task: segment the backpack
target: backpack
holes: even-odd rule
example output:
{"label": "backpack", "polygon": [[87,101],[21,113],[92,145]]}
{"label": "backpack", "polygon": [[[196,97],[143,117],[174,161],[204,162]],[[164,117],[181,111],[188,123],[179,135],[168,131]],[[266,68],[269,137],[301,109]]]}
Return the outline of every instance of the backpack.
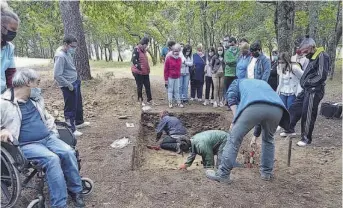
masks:
{"label": "backpack", "polygon": [[342,114],[342,103],[322,102],[320,110],[320,115],[321,115],[328,119],[340,119]]}

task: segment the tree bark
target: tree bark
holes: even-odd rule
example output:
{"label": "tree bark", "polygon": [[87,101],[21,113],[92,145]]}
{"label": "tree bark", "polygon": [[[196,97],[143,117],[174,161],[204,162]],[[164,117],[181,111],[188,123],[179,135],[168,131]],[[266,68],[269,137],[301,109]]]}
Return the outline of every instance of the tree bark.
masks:
{"label": "tree bark", "polygon": [[79,7],[80,5],[80,1],[60,1],[59,4],[62,19],[64,27],[64,35],[72,35],[76,37],[78,41],[78,46],[76,52],[74,56],[75,65],[79,75],[82,80],[88,80],[92,78],[91,75],[88,57],[88,55],[83,26]]}
{"label": "tree bark", "polygon": [[99,47],[98,43],[96,43],[94,42],[95,53],[96,59],[98,62],[100,60],[99,51]]}
{"label": "tree bark", "polygon": [[278,48],[280,52],[287,52],[291,55],[292,54],[293,44],[292,38],[293,34],[294,23],[295,11],[295,6],[293,1],[279,1],[276,8],[277,10],[277,16],[278,28],[277,26],[278,32],[277,30],[278,37],[277,35]]}
{"label": "tree bark", "polygon": [[335,63],[337,46],[341,39],[342,35],[342,4],[341,6],[342,2],[338,0],[337,5],[337,14],[335,30],[329,41],[328,45],[328,49],[327,49],[329,57],[330,57],[331,64],[330,65],[330,74],[329,79],[332,80],[334,76],[335,68]]}
{"label": "tree bark", "polygon": [[117,47],[118,55],[118,63],[119,61],[123,62],[123,59],[121,55],[121,48],[120,47],[118,38],[115,38],[116,43]]}
{"label": "tree bark", "polygon": [[321,2],[314,1],[309,4],[309,36],[317,42],[318,40],[319,42],[317,33],[318,29],[318,17],[319,3]]}

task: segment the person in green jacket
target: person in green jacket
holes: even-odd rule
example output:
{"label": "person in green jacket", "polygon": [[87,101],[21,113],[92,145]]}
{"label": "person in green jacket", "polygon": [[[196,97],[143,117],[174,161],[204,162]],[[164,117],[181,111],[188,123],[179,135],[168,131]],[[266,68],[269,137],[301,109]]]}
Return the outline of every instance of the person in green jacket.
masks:
{"label": "person in green jacket", "polygon": [[204,168],[213,168],[215,164],[214,159],[214,155],[217,155],[217,165],[220,164],[220,160],[222,152],[227,140],[228,133],[224,131],[218,130],[209,130],[197,134],[192,137],[188,142],[181,142],[180,149],[184,152],[189,152],[190,149],[190,154],[187,159],[185,163],[180,165],[180,169],[187,169],[187,167],[190,167],[195,159],[196,155],[202,155],[202,161]]}
{"label": "person in green jacket", "polygon": [[224,89],[224,95],[225,95],[228,89],[231,84],[236,78],[236,69],[237,61],[239,57],[240,53],[239,47],[237,46],[237,42],[236,38],[232,37],[229,40],[229,48],[225,51],[224,58],[225,66],[225,70],[224,77],[225,75],[224,84],[225,88]]}

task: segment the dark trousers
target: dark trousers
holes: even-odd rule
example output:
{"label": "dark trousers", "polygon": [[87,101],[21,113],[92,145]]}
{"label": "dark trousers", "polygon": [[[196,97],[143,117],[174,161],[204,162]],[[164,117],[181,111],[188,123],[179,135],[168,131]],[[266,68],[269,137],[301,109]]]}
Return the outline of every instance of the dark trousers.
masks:
{"label": "dark trousers", "polygon": [[138,100],[141,101],[143,101],[142,91],[143,89],[143,85],[144,85],[147,97],[147,102],[148,102],[152,100],[151,92],[150,83],[149,75],[142,75],[134,73],[133,74],[133,75],[135,79],[137,87]]}
{"label": "dark trousers", "polygon": [[213,101],[214,97],[214,86],[213,82],[212,77],[210,77],[206,76],[205,79],[206,86],[205,91],[205,99],[209,100],[207,99],[209,99],[210,92],[211,90],[211,98]]}
{"label": "dark trousers", "polygon": [[224,95],[223,96],[226,100],[226,95],[227,91],[231,84],[236,78],[237,77],[231,77],[225,76],[224,83],[224,88],[225,86],[223,93]]}
{"label": "dark trousers", "polygon": [[177,144],[177,139],[171,137],[167,135],[167,136],[164,137],[160,145],[161,148],[165,150],[174,151],[172,152],[177,152],[178,149]]}
{"label": "dark trousers", "polygon": [[77,80],[73,83],[72,84],[74,88],[72,92],[66,87],[62,87],[61,89],[63,94],[65,106],[64,107],[64,113],[65,119],[69,121],[71,126],[71,129],[74,133],[75,129],[75,125],[78,125],[84,123],[83,112],[83,108],[81,90],[80,86],[81,86],[81,80]]}
{"label": "dark trousers", "polygon": [[313,142],[312,141],[312,134],[317,116],[318,108],[319,104],[322,99],[324,95],[324,86],[315,91],[309,90],[303,90],[296,98],[289,110],[291,119],[290,126],[290,131],[294,131],[294,129],[297,123],[301,117],[301,133],[302,139],[309,143]]}
{"label": "dark trousers", "polygon": [[192,80],[191,83],[191,98],[195,98],[196,94],[198,99],[202,99],[203,87],[204,82],[197,80]]}

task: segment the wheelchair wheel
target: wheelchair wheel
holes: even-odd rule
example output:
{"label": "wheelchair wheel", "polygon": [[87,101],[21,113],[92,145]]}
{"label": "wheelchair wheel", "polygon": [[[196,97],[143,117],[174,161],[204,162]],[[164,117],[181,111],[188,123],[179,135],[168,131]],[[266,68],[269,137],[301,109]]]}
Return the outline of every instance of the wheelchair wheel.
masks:
{"label": "wheelchair wheel", "polygon": [[83,178],[85,177],[81,178],[82,185],[83,189],[82,190],[82,194],[86,196],[90,194],[91,193],[92,193],[94,185],[94,183],[91,179],[87,178]]}
{"label": "wheelchair wheel", "polygon": [[21,184],[19,172],[15,166],[15,162],[13,158],[9,152],[4,148],[1,148],[1,207],[5,208],[9,208],[14,207],[20,195],[21,189]]}

